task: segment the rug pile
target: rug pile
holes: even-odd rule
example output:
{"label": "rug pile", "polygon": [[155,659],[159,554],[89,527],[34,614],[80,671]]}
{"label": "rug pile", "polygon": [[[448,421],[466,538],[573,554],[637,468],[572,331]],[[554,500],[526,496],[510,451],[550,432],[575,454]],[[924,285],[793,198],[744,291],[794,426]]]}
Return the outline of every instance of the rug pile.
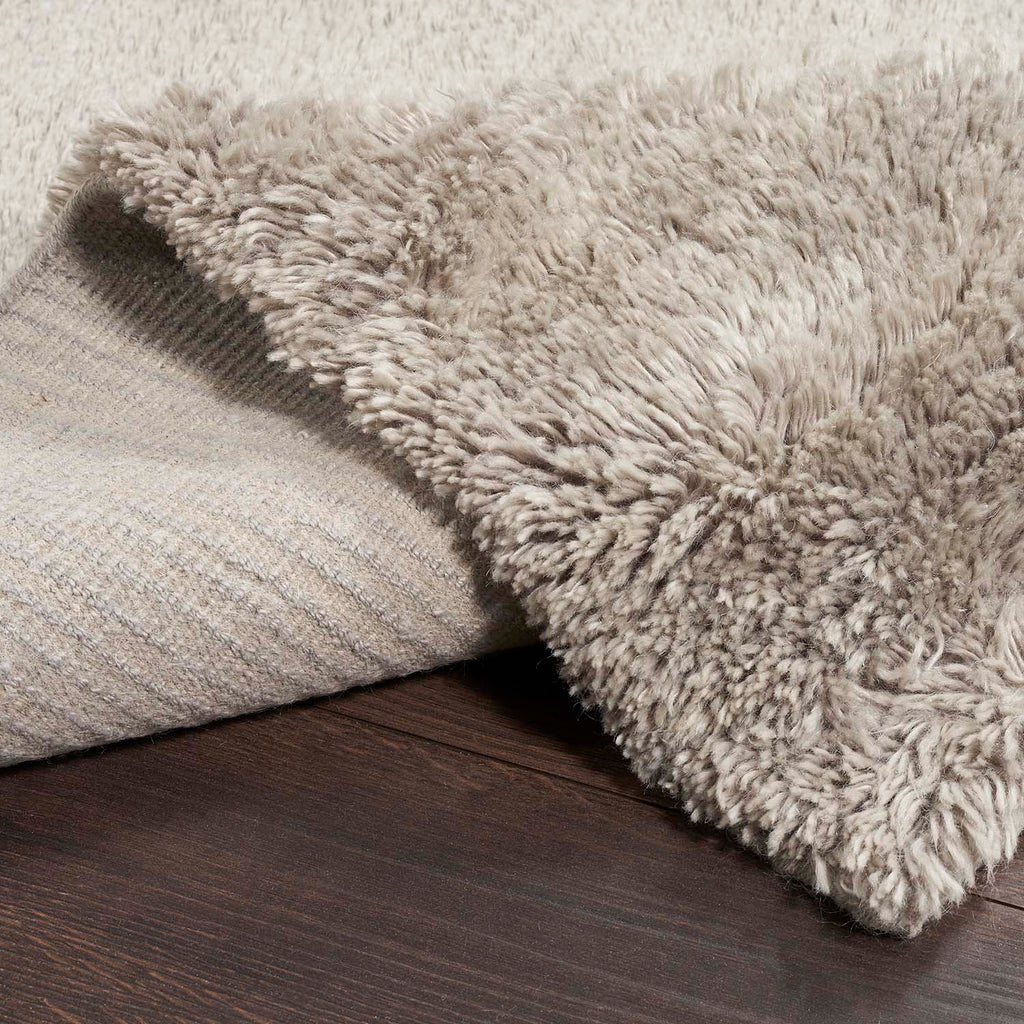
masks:
{"label": "rug pile", "polygon": [[158,101],[95,122],[51,188],[51,233],[0,302],[6,480],[0,571],[5,681],[0,750],[8,762],[255,709],[543,637],[580,701],[594,708],[639,776],[881,931],[913,936],[1015,848],[1022,818],[1024,678],[1024,250],[1024,96],[1019,69],[996,61],[914,59],[698,74],[614,72],[595,82],[537,78],[451,96],[262,102],[175,86]]}

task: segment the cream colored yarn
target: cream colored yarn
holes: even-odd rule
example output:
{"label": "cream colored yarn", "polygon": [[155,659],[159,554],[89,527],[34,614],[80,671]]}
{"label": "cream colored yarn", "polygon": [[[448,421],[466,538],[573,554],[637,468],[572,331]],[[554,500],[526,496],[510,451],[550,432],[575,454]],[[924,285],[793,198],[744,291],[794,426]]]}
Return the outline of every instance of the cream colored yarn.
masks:
{"label": "cream colored yarn", "polygon": [[577,694],[601,708],[605,724],[643,780],[676,795],[689,813],[725,828],[874,927],[911,935],[961,897],[978,870],[1011,854],[1021,825],[1021,624],[1024,312],[1024,131],[1019,71],[908,66],[866,76],[802,73],[789,82],[723,75],[711,83],[618,77],[599,88],[514,87],[440,111],[413,106],[367,110],[299,101],[259,106],[175,90],[155,107],[98,124],[53,195],[56,206],[93,177],[113,184],[224,295],[242,295],[264,318],[275,358],[335,389],[360,424],[456,502],[498,577],[511,584],[557,654]]}
{"label": "cream colored yarn", "polygon": [[970,51],[989,44],[1017,50],[1024,39],[1024,7],[1015,0],[594,0],[298,0],[95,0],[4,0],[0,20],[0,189],[0,280],[6,279],[26,258],[47,187],[71,140],[109,103],[128,97],[154,97],[174,81],[272,99],[285,95],[371,96],[464,94],[513,78],[564,76],[578,84],[615,70],[703,71],[725,63],[760,60],[769,68],[802,63],[809,50],[825,62],[837,55],[871,59],[905,49]]}

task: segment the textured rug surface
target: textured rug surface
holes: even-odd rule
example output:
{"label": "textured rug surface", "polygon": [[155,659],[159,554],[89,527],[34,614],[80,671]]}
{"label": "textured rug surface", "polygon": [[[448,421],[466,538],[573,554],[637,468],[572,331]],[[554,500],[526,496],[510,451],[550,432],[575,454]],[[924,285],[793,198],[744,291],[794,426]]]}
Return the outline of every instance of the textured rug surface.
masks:
{"label": "textured rug surface", "polygon": [[48,184],[71,139],[110,103],[129,97],[154,97],[178,79],[203,88],[219,87],[272,99],[295,94],[361,95],[457,93],[517,78],[565,76],[579,82],[607,74],[610,69],[696,70],[728,62],[760,60],[773,67],[804,60],[805,53],[875,56],[901,49],[968,50],[989,44],[1019,49],[1024,39],[1024,8],[1014,0],[645,0],[305,0],[283,3],[255,0],[0,0],[0,194],[0,280],[12,274],[27,256]]}
{"label": "textured rug surface", "polygon": [[118,196],[98,187],[80,192],[28,266],[0,298],[0,761],[20,761],[254,710],[399,675],[522,642],[526,635],[514,604],[490,585],[438,501],[425,499],[410,472],[353,432],[340,405],[266,363],[263,327],[239,302],[221,306],[202,282],[186,272],[154,229],[124,215]]}
{"label": "textured rug surface", "polygon": [[[195,298],[160,305],[184,283],[162,284],[147,295],[133,263],[167,283],[171,270],[132,253],[101,207],[82,203],[75,228],[43,243],[47,253],[6,297],[0,339],[4,360],[1,469],[10,482],[0,493],[0,512],[9,531],[0,581],[0,666],[17,685],[4,694],[8,720],[37,716],[26,737],[6,730],[0,758],[15,760],[192,722],[361,681],[443,663],[527,638],[514,604],[480,581],[485,576],[430,495],[418,492],[411,511],[408,480],[338,426],[325,444],[306,444],[301,388],[280,407],[271,376],[245,385],[251,366],[238,357],[228,384],[202,372],[187,336],[238,353],[264,346],[257,327],[181,313]],[[444,104],[450,95],[489,90],[508,78],[564,76],[581,85],[616,68],[696,68],[757,58],[777,68],[835,54],[866,56],[903,47],[959,48],[1010,41],[1022,16],[1008,0],[882,0],[825,6],[814,0],[649,0],[605,3],[463,0],[319,0],[283,5],[248,0],[112,2],[0,0],[0,139],[0,277],[5,278],[27,259],[46,188],[63,153],[94,112],[123,97],[156,95],[175,79],[254,94],[409,95]],[[246,601],[268,613],[281,599],[293,604],[287,631],[296,638],[333,631],[320,668],[271,651],[276,634],[245,621]],[[209,531],[193,538],[195,511],[208,505],[232,517],[230,559],[258,535],[263,561],[244,569],[214,565]],[[382,521],[413,545],[413,559],[394,563],[411,588],[399,595]],[[343,480],[326,505],[331,534],[310,527],[324,494],[308,483],[312,458],[319,478]],[[231,582],[244,570],[250,581],[274,578],[286,597],[258,597]],[[23,600],[42,572],[48,581],[34,610],[31,630]],[[152,679],[134,663],[147,643],[153,647]],[[133,710],[109,707],[114,691],[131,690]],[[55,622],[73,628],[44,659]],[[122,653],[101,658],[89,653],[89,636]],[[228,431],[218,420],[244,409],[247,422]],[[423,606],[436,608],[447,625],[426,627]],[[233,474],[230,487],[217,480],[218,466]],[[280,418],[257,413],[261,405],[284,412]],[[55,251],[75,237],[74,255]],[[113,281],[134,280],[131,296]],[[171,381],[172,366],[192,365]],[[252,528],[238,534],[243,514]]]}
{"label": "textured rug surface", "polygon": [[55,208],[99,180],[162,232],[196,274],[263,317],[273,358],[324,386],[326,394],[458,507],[497,577],[514,588],[583,700],[594,705],[641,778],[674,794],[694,817],[717,823],[872,926],[911,935],[963,895],[978,871],[1011,854],[1021,825],[1022,575],[1024,172],[1020,72],[910,64],[863,74],[727,75],[709,81],[616,76],[601,87],[520,86],[436,108],[287,102],[262,105],[174,90],[155,106],[98,124],[52,195]]}
{"label": "textured rug surface", "polygon": [[[265,117],[249,106],[239,111],[260,136],[258,168],[216,130],[209,156],[201,121],[226,105],[178,97],[186,110],[162,136],[148,115],[134,153],[122,138],[95,183],[73,180],[56,197],[68,207],[32,262],[0,299],[0,757],[7,762],[192,723],[419,669],[528,639],[514,604],[485,579],[496,568],[525,594],[583,697],[603,703],[608,724],[640,773],[852,909],[867,923],[909,933],[960,896],[978,869],[1013,848],[1018,800],[1015,684],[1019,654],[1010,357],[981,346],[954,379],[955,402],[893,355],[944,329],[985,337],[961,318],[978,288],[994,297],[984,323],[1015,323],[1006,181],[1016,155],[1009,94],[975,89],[933,130],[867,98],[880,86],[780,83],[807,62],[899,51],[1020,49],[1023,8],[1006,0],[0,4],[0,276],[27,258],[44,188],[74,132],[113,98],[154,94],[171,79],[260,95],[416,96],[419,108],[402,116],[304,105]],[[337,134],[377,173],[379,146],[412,145],[405,172],[448,211],[448,185],[486,175],[501,202],[440,226],[417,204],[397,229],[418,231],[409,267],[357,249],[369,266],[352,299],[296,333],[294,283],[270,259],[257,282],[245,266],[296,218],[317,243],[288,248],[285,265],[318,266],[364,228],[361,213],[337,236],[274,192],[282,167],[306,168],[299,185],[335,198],[330,165]],[[783,102],[745,126],[758,93],[731,98],[723,83],[685,108],[682,137],[733,135],[748,159],[730,179],[683,148],[704,200],[666,173],[639,214],[616,190],[620,153],[599,180],[580,171],[579,149],[609,151],[609,131],[644,149],[662,130],[599,115],[586,138],[559,127],[595,82],[634,69],[709,69],[727,60],[771,67]],[[651,330],[621,308],[665,309],[655,315],[687,370],[641,347],[636,355],[669,392],[645,390],[641,400],[669,410],[655,435],[689,449],[699,487],[634,459],[652,417],[577,379],[572,395],[519,397],[538,365],[536,350],[496,356],[501,341],[563,323],[550,343]],[[430,348],[428,360],[396,371],[384,338],[338,356],[335,324],[371,313],[383,323],[377,277],[423,276],[433,321],[441,270],[473,256],[437,326],[493,326],[483,356],[453,359]],[[813,451],[838,405],[891,410],[896,422],[921,407],[931,460],[909,429],[881,427],[854,469],[833,451],[808,457],[807,480],[834,480],[821,467],[833,459],[837,500],[805,523],[792,494],[797,453]],[[297,369],[358,380],[364,421],[447,495],[447,506],[360,439],[337,398],[262,366],[258,352],[276,346]],[[868,186],[816,177],[903,141],[914,162],[895,244],[873,221],[893,218],[891,206],[868,203]],[[476,372],[513,451],[468,473],[450,467],[453,450],[474,451],[445,396]],[[501,238],[539,234],[537,203],[563,223],[565,238],[527,248],[488,294],[484,266],[501,265]],[[222,257],[239,265],[217,281],[235,299],[216,307],[205,287],[170,260],[157,231],[172,234],[197,266]],[[780,241],[807,264],[797,286],[782,287],[751,225],[790,225]],[[209,240],[209,210],[178,216],[210,187],[218,202],[272,212],[272,232],[258,215]],[[471,97],[495,124],[473,156],[454,143],[451,97]],[[540,163],[548,193],[495,184],[491,150]],[[161,175],[180,140],[201,157],[155,202],[142,174],[148,152]],[[610,272],[596,240],[649,265],[645,244],[667,256],[667,277]],[[847,125],[820,97],[827,90],[861,96],[863,152],[846,139]],[[733,478],[715,470],[769,423],[781,439],[757,442],[758,464]],[[440,359],[455,365],[411,409],[403,383]],[[630,623],[609,635],[593,583],[602,575]],[[458,500],[491,562],[474,559],[449,513]],[[494,96],[507,78],[573,82],[572,95],[545,88]],[[882,505],[840,516],[854,474],[863,494],[878,488]],[[831,525],[801,554],[766,536]],[[780,179],[810,162],[815,188],[780,197]],[[563,181],[539,158],[547,137],[562,149],[572,171]],[[115,208],[132,193],[160,229],[144,229]],[[377,202],[367,181],[344,183],[342,206]],[[506,283],[525,277],[531,290],[516,310],[502,309]],[[579,450],[536,465],[537,421],[546,444]],[[753,190],[760,156],[778,186],[767,199]],[[671,586],[659,586],[688,544],[697,557]],[[613,458],[616,488],[577,464]],[[721,501],[756,496],[750,520]],[[626,106],[669,103],[626,89]],[[550,281],[591,283],[560,297]],[[826,236],[838,238],[831,261],[820,259]],[[573,186],[581,208],[562,221]]]}

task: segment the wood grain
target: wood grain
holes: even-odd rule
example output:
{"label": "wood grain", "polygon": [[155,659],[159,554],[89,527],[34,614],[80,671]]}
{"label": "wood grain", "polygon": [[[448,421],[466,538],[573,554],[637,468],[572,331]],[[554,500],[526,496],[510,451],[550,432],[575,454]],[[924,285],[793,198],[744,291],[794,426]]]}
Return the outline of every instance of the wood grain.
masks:
{"label": "wood grain", "polygon": [[[527,648],[452,668],[346,694],[324,702],[323,707],[334,713],[383,725],[521,765],[607,791],[672,808],[675,804],[656,790],[644,789],[631,773],[613,743],[602,732],[596,716],[583,712],[556,676],[553,660],[542,648]],[[976,889],[977,895],[1024,909],[1024,856],[1019,856],[999,868],[991,881],[982,880]]]}
{"label": "wood grain", "polygon": [[623,1022],[750,1021],[777,1022],[1019,1022],[1024,990],[1022,912],[984,900],[973,901],[917,940],[906,944],[861,933],[719,835],[686,825],[679,814],[622,794],[344,716],[317,704],[5,773],[0,815],[0,1019],[16,1022],[399,1022]]}
{"label": "wood grain", "polygon": [[583,783],[599,789],[653,802],[668,807],[675,805],[655,790],[646,790],[624,765],[623,758],[602,730],[596,713],[584,711],[558,678],[553,658],[543,647],[529,647],[441,670],[347,693],[324,701],[322,707],[332,712],[405,731],[435,741]]}

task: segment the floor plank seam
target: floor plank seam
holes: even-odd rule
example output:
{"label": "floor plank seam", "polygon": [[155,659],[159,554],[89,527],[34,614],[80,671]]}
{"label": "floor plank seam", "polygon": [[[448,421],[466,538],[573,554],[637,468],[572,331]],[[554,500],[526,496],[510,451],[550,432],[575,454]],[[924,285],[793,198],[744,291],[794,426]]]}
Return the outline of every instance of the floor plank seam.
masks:
{"label": "floor plank seam", "polygon": [[433,743],[444,748],[475,756],[551,778],[569,782],[596,792],[665,810],[674,810],[669,804],[654,799],[624,793],[575,778],[571,776],[509,759],[496,754],[490,754],[397,726],[382,723],[375,719],[364,717],[356,713],[321,705],[314,709],[366,725],[375,726],[393,733]]}
{"label": "floor plank seam", "polygon": [[[612,797],[664,810],[674,810],[670,806],[656,800],[620,792],[562,774],[492,754],[485,753],[403,728],[385,724],[373,719],[325,705],[313,705],[312,709],[393,733],[431,743],[437,746],[561,781]],[[975,896],[993,904],[1024,912],[1024,905],[1012,903],[977,891]]]}

